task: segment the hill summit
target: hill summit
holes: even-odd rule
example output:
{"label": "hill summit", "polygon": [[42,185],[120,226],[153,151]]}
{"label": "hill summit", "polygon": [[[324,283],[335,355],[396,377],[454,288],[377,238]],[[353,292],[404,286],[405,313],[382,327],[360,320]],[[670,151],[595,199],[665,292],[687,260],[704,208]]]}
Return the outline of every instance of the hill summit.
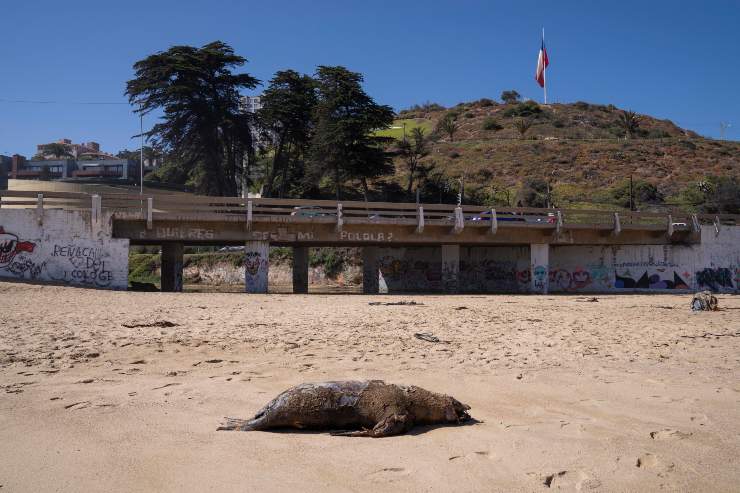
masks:
{"label": "hill summit", "polygon": [[[483,99],[447,108],[431,103],[400,111],[392,129],[385,134],[399,138],[405,130],[407,137],[414,127],[422,127],[431,136],[428,154],[420,159],[423,166],[440,171],[450,178],[464,177],[466,190],[470,195],[485,194],[485,187],[518,191],[527,179],[550,183],[560,203],[609,202],[606,192],[624,185],[630,178],[653,187],[659,196],[676,205],[684,205],[696,184],[708,177],[723,177],[735,180],[740,177],[740,142],[715,140],[702,137],[667,120],[630,112],[611,105],[581,103],[541,105],[533,101],[497,102],[490,99]],[[448,119],[454,122],[452,134],[445,132],[440,123]],[[401,182],[405,170],[402,162],[397,162],[397,175]]]}

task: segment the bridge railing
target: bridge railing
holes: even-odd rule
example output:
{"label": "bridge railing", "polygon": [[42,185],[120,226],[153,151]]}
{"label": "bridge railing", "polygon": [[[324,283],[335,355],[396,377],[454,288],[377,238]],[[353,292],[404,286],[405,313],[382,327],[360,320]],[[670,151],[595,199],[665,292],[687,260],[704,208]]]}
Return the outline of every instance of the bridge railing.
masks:
{"label": "bridge railing", "polygon": [[248,216],[254,219],[280,218],[284,221],[329,223],[341,220],[347,223],[375,223],[443,225],[454,225],[464,221],[466,226],[490,226],[494,222],[506,227],[628,229],[689,229],[701,224],[740,224],[740,215],[722,214],[705,214],[693,215],[680,211],[662,212],[639,212],[553,208],[499,207],[494,208],[464,205],[460,207],[450,204],[427,204],[349,201],[257,198],[193,196],[168,194],[148,195],[107,193],[99,196],[85,193],[68,192],[0,191],[0,208],[14,208],[91,209],[95,203],[94,197],[99,198],[99,206],[104,210],[115,213],[116,217],[129,219],[166,218],[220,219],[243,220]]}

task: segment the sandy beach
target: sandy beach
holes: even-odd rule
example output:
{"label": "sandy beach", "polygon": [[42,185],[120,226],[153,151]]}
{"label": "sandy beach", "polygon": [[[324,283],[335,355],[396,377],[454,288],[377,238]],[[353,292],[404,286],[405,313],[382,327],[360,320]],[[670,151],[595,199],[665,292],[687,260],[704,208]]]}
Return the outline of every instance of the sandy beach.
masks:
{"label": "sandy beach", "polygon": [[[691,313],[688,295],[600,295],[595,303],[582,296],[472,296],[250,295],[234,293],[132,293],[1,283],[0,298],[0,492],[81,491],[545,491],[549,489],[608,491],[737,491],[740,480],[740,296],[719,296],[721,312]],[[224,416],[247,418],[277,394],[296,383],[372,377],[450,394],[471,406],[476,423],[462,426],[416,428],[408,435],[379,439],[335,437],[317,432],[216,432]],[[438,344],[413,337],[420,331],[439,337]],[[414,301],[419,305],[368,304]]]}

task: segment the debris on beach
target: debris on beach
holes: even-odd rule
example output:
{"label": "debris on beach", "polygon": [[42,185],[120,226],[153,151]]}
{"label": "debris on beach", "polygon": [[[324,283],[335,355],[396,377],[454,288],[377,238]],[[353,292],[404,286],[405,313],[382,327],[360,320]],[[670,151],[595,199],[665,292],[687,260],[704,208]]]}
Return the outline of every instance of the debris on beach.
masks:
{"label": "debris on beach", "polygon": [[369,302],[368,305],[373,306],[422,306],[425,304],[420,302],[412,301],[400,301],[396,302]]}
{"label": "debris on beach", "polygon": [[179,324],[166,320],[157,320],[159,321],[145,322],[135,322],[121,323],[122,327],[129,328],[138,328],[153,327],[166,328],[179,326]]}
{"label": "debris on beach", "polygon": [[716,297],[712,295],[711,291],[703,291],[694,294],[691,304],[691,309],[694,311],[718,311],[718,301]]}
{"label": "debris on beach", "polygon": [[587,297],[585,298],[578,298],[574,301],[581,302],[597,302],[600,300],[596,297]]}
{"label": "debris on beach", "polygon": [[414,336],[418,339],[423,340],[429,342],[436,343],[441,342],[439,338],[430,333],[415,333]]}
{"label": "debris on beach", "polygon": [[152,283],[130,281],[129,291],[152,292],[156,292],[161,291]]}

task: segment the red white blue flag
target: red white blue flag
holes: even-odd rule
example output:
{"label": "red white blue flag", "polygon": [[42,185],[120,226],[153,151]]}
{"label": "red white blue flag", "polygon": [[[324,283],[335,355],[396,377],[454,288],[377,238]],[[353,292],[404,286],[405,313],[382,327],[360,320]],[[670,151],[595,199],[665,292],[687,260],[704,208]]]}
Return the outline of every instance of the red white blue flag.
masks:
{"label": "red white blue flag", "polygon": [[545,86],[545,68],[549,65],[549,61],[543,37],[540,51],[539,52],[536,71],[535,78],[541,88]]}

